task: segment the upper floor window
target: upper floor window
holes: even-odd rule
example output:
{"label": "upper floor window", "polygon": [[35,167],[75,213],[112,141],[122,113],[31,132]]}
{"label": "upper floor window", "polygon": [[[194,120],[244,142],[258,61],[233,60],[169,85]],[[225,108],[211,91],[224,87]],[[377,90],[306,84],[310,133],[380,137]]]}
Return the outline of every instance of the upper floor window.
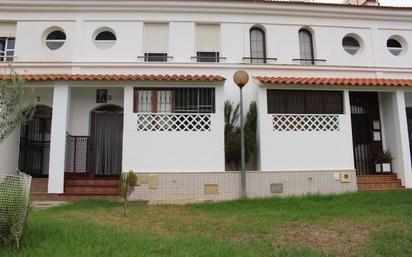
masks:
{"label": "upper floor window", "polygon": [[216,24],[196,24],[196,58],[197,62],[219,62],[221,58],[219,51],[220,51],[220,25]]}
{"label": "upper floor window", "polygon": [[96,47],[100,49],[108,49],[112,47],[116,42],[117,39],[115,33],[109,29],[106,28],[96,34],[95,39],[94,37]]}
{"label": "upper floor window", "polygon": [[254,27],[250,29],[250,49],[251,63],[266,63],[266,53],[265,36],[265,32],[260,28]]}
{"label": "upper floor window", "polygon": [[351,36],[345,36],[342,41],[342,45],[345,51],[350,54],[353,55],[357,54],[359,51],[361,47],[359,42],[355,37]]}
{"label": "upper floor window", "polygon": [[45,42],[45,43],[47,47],[51,50],[56,50],[62,47],[64,44],[66,40],[66,34],[61,30],[55,30],[46,35]]}
{"label": "upper floor window", "polygon": [[341,91],[326,91],[304,90],[283,90],[267,89],[267,99],[268,113],[271,114],[343,114],[343,95]]}
{"label": "upper floor window", "polygon": [[300,29],[298,35],[299,33],[299,38],[300,56],[300,60],[301,64],[315,64],[314,49],[312,33],[309,30],[305,29]]}
{"label": "upper floor window", "polygon": [[13,37],[0,37],[0,61],[3,62],[9,62],[14,60],[15,39],[14,37]]}
{"label": "upper floor window", "polygon": [[393,55],[395,56],[399,56],[403,54],[406,48],[406,41],[403,37],[399,36],[393,36],[388,39],[386,44],[387,46],[388,51]]}
{"label": "upper floor window", "polygon": [[213,113],[215,109],[214,105],[215,103],[215,93],[214,88],[135,88],[134,93],[134,112],[159,113]]}
{"label": "upper floor window", "polygon": [[168,59],[169,27],[167,23],[144,23],[144,61],[162,62],[166,62]]}

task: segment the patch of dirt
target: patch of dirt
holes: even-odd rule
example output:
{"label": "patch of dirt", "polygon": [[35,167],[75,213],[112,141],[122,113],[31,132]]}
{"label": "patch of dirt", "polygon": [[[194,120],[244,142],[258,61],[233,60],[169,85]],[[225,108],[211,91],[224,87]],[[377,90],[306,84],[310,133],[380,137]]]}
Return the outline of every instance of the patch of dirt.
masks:
{"label": "patch of dirt", "polygon": [[357,256],[369,237],[370,233],[375,230],[371,227],[365,226],[355,223],[340,221],[326,224],[301,225],[282,228],[277,230],[276,233],[278,235],[276,241],[272,244],[276,247],[288,245],[299,246],[305,246],[325,252],[334,254],[338,256],[342,256],[353,257]]}

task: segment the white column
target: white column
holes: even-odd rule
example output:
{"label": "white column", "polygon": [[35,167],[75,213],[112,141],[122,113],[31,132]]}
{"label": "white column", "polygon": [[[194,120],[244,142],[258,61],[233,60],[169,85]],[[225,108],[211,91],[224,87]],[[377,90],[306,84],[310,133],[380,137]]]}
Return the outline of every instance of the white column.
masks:
{"label": "white column", "polygon": [[395,131],[397,151],[397,156],[395,156],[394,162],[396,162],[398,176],[402,181],[403,185],[408,188],[412,188],[412,175],[411,160],[409,144],[408,126],[407,122],[406,111],[405,98],[404,91],[398,90],[394,93],[393,100],[393,109],[395,125]]}
{"label": "white column", "polygon": [[133,159],[135,146],[131,136],[132,135],[137,133],[136,122],[136,116],[133,112],[133,86],[125,86],[124,89],[124,100],[123,113],[124,117],[123,128],[123,142],[122,167],[123,171],[127,171],[133,168],[131,164],[131,160]]}
{"label": "white column", "polygon": [[355,170],[354,158],[353,151],[353,140],[351,118],[351,114],[350,95],[349,90],[344,90],[344,96],[343,94],[344,104],[344,119],[345,119],[343,123],[347,125],[341,129],[347,132],[345,134],[347,138],[347,142],[349,142],[350,146],[351,151],[347,153],[349,154],[348,158],[348,166]]}
{"label": "white column", "polygon": [[66,139],[66,135],[68,120],[70,90],[68,85],[55,85],[53,92],[53,108],[52,117],[51,134],[50,157],[49,170],[48,193],[64,193],[64,175],[65,159]]}

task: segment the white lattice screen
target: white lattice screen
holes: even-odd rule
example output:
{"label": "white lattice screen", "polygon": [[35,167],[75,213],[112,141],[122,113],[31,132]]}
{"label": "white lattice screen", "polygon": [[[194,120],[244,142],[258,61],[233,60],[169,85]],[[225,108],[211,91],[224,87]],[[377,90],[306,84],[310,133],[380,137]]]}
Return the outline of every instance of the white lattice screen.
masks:
{"label": "white lattice screen", "polygon": [[339,131],[340,128],[339,123],[339,115],[312,114],[308,115],[303,114],[273,114],[272,119],[273,131]]}
{"label": "white lattice screen", "polygon": [[142,113],[137,115],[137,130],[140,131],[211,131],[211,114],[187,114],[165,113],[150,113],[146,114]]}

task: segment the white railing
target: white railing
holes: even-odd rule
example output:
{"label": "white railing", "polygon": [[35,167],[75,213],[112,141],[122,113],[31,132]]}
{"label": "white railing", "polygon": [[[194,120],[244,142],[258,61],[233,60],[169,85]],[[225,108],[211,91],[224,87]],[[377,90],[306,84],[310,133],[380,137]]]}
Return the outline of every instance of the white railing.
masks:
{"label": "white railing", "polygon": [[172,113],[138,113],[137,116],[137,131],[185,131],[190,132],[207,131],[211,131],[211,114],[197,114],[199,113],[192,114],[184,113],[186,114]]}
{"label": "white railing", "polygon": [[273,131],[340,131],[339,115],[333,114],[332,115],[328,114],[272,114],[272,123]]}

